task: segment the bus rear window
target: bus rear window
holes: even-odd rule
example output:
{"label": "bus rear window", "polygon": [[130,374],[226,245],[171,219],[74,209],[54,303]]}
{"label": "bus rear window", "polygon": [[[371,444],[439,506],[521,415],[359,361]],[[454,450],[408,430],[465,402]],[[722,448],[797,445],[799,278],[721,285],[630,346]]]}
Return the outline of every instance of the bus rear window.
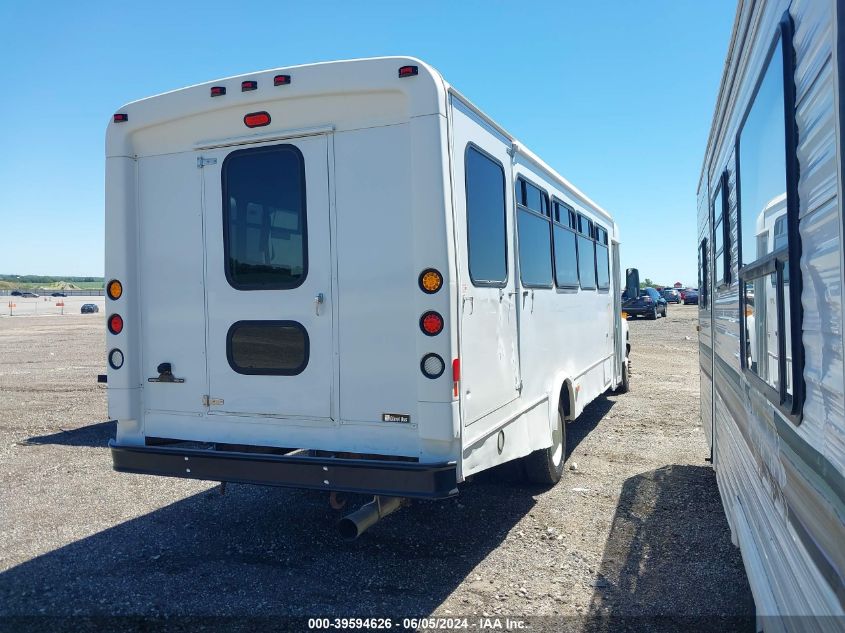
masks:
{"label": "bus rear window", "polygon": [[309,337],[304,327],[299,323],[292,321],[239,321],[232,325],[227,335],[227,358],[232,369],[240,374],[263,375],[293,375],[301,373],[307,364],[309,355]]}
{"label": "bus rear window", "polygon": [[306,231],[304,163],[301,153],[292,144],[233,151],[224,161],[222,172],[225,270],[228,281],[235,288],[242,290],[293,288],[303,283],[307,270],[307,240]]}

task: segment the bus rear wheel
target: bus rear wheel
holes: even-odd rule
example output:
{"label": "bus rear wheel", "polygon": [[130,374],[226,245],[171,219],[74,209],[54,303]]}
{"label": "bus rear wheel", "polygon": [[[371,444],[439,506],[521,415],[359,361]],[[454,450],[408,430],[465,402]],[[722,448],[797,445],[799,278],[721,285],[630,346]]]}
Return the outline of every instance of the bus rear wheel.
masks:
{"label": "bus rear wheel", "polygon": [[548,448],[536,450],[522,459],[526,480],[531,483],[544,486],[552,486],[562,479],[566,452],[566,427],[562,407],[559,406],[557,416],[557,425],[552,434],[552,445]]}

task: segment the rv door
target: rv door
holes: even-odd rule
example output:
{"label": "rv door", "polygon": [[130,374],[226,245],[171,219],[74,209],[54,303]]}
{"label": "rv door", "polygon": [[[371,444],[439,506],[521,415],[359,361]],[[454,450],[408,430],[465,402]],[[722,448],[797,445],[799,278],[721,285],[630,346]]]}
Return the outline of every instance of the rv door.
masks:
{"label": "rv door", "polygon": [[207,400],[208,412],[235,415],[326,420],[335,417],[333,345],[333,300],[329,206],[328,142],[325,134],[259,146],[235,147],[201,152],[198,161],[203,173],[203,206],[206,248],[207,350],[209,391]]}

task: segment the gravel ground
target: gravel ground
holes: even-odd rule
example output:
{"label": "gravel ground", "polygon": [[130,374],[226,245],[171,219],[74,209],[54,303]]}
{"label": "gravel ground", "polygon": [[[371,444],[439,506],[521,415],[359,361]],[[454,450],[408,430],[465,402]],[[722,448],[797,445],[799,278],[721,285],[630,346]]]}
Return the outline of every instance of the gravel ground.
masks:
{"label": "gravel ground", "polygon": [[[440,502],[418,502],[382,521],[355,543],[340,542],[332,528],[339,514],[329,508],[325,494],[229,484],[225,496],[211,483],[113,473],[106,445],[115,428],[106,419],[105,391],[96,385],[96,375],[104,371],[103,315],[6,318],[0,326],[0,629],[74,627],[107,616],[150,616],[163,619],[184,616],[231,616],[237,620],[210,620],[209,629],[268,615],[265,625],[282,623],[272,616],[469,616],[470,629],[479,617],[527,617],[532,630],[699,630],[753,630],[753,604],[738,550],[732,546],[698,418],[696,307],[670,306],[669,319],[631,321],[632,392],[598,399],[568,429],[568,469],[562,483],[547,491],[511,483],[506,470],[466,483],[457,498]],[[108,621],[126,627],[143,624],[129,619]],[[44,616],[94,619],[42,620]],[[10,616],[40,616],[33,619],[11,620]]]}

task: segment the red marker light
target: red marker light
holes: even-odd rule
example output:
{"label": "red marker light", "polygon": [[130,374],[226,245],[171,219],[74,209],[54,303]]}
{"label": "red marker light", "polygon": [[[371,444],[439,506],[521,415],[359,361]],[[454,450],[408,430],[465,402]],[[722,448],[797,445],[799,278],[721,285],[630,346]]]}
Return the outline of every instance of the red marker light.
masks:
{"label": "red marker light", "polygon": [[258,112],[250,113],[244,116],[244,122],[247,127],[252,128],[266,126],[271,122],[271,116],[266,112]]}
{"label": "red marker light", "polygon": [[212,97],[221,96],[226,94],[226,88],[223,86],[213,86],[210,90],[210,96]]}
{"label": "red marker light", "polygon": [[128,121],[128,114],[124,113],[117,113],[113,115],[113,120],[115,123],[124,122]]}
{"label": "red marker light", "polygon": [[409,77],[418,75],[418,66],[414,65],[407,65],[399,68],[398,73],[398,77],[401,78]]}
{"label": "red marker light", "polygon": [[423,332],[424,333],[429,336],[434,336],[438,334],[443,330],[444,324],[442,316],[438,313],[433,311],[428,311],[422,315],[420,322],[420,326]]}
{"label": "red marker light", "polygon": [[124,324],[122,317],[118,314],[114,314],[109,317],[108,322],[108,327],[109,331],[113,334],[121,334]]}
{"label": "red marker light", "polygon": [[275,75],[274,78],[274,86],[278,86],[287,85],[291,83],[291,75]]}
{"label": "red marker light", "polygon": [[453,393],[454,397],[458,397],[459,393],[460,371],[460,358],[455,358],[452,363],[453,383]]}
{"label": "red marker light", "polygon": [[250,80],[248,81],[243,81],[241,84],[241,88],[242,92],[256,90],[258,86],[257,81]]}

